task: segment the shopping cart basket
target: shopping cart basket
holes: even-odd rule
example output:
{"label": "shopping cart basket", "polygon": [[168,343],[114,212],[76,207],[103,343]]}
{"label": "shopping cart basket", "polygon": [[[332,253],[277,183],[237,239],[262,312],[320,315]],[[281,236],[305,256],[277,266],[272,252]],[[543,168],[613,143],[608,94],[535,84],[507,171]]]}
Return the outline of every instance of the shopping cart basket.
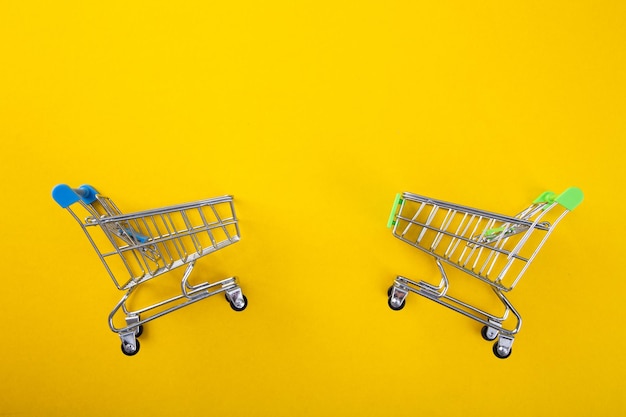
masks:
{"label": "shopping cart basket", "polygon": [[[424,281],[414,281],[399,275],[388,291],[388,304],[392,310],[401,310],[410,291],[432,300],[483,324],[482,333],[483,338],[490,341],[498,339],[493,346],[493,353],[500,358],[506,358],[511,354],[514,337],[519,331],[522,321],[520,315],[505,295],[514,288],[559,222],[583,200],[583,194],[580,189],[571,187],[558,196],[551,192],[544,192],[527,208],[515,216],[507,216],[409,193],[396,196],[388,224],[397,238],[433,256],[441,276],[441,281],[437,286]],[[444,266],[453,267],[487,284],[504,306],[504,313],[500,315],[491,314],[476,306],[448,295],[449,281]],[[512,321],[516,322],[514,326],[506,325]],[[506,323],[510,313],[514,316]]]}
{"label": "shopping cart basket", "polygon": [[[213,283],[205,282],[193,285],[188,281],[197,259],[237,242],[240,238],[238,222],[235,214],[232,196],[225,196],[162,208],[126,214],[122,213],[111,199],[102,195],[93,187],[86,185],[74,189],[66,185],[57,185],[52,192],[53,199],[69,212],[80,225],[114,283],[124,294],[109,315],[109,327],[121,337],[123,353],[132,357],[139,351],[140,345],[137,339],[143,331],[143,324],[213,295],[222,293],[235,311],[243,311],[247,305],[247,300],[238,284],[236,277],[230,277]],[[156,277],[166,274],[185,265],[180,284],[180,293],[138,309],[129,309],[129,298],[144,284]]]}

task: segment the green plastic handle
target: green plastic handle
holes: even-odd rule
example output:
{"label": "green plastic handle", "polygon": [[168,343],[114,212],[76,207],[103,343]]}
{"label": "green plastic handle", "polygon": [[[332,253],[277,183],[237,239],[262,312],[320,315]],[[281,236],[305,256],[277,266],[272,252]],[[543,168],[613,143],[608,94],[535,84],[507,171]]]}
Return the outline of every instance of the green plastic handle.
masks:
{"label": "green plastic handle", "polygon": [[550,204],[554,202],[557,194],[551,191],[545,191],[533,201],[533,204]]}
{"label": "green plastic handle", "polygon": [[488,239],[497,234],[503,232],[507,229],[503,226],[495,228],[485,230],[485,235]]}
{"label": "green plastic handle", "polygon": [[582,190],[576,187],[571,187],[567,189],[557,197],[556,197],[555,201],[570,211],[574,210],[579,204],[583,201],[584,197]]}
{"label": "green plastic handle", "polygon": [[387,223],[387,227],[390,228],[396,224],[395,220],[394,220],[397,209],[397,208],[402,202],[403,201],[400,194],[396,194],[389,218]]}
{"label": "green plastic handle", "polygon": [[557,196],[556,193],[549,191],[543,193],[533,201],[533,204],[551,204],[555,202],[559,204],[565,208],[570,211],[574,210],[582,201],[584,197],[583,191],[576,187],[570,187],[564,191],[564,192]]}

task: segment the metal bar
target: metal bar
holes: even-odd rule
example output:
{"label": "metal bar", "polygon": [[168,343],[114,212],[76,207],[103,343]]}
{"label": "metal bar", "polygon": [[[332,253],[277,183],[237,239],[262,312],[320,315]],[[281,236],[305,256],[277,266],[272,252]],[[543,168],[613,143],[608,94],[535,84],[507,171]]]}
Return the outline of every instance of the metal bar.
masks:
{"label": "metal bar", "polygon": [[101,219],[101,221],[105,223],[107,222],[124,221],[149,215],[166,214],[164,213],[178,212],[182,210],[186,210],[209,205],[232,201],[232,196],[225,196],[209,199],[201,200],[194,202],[160,208],[124,214],[121,214]]}
{"label": "metal bar", "polygon": [[[218,294],[237,286],[237,282],[235,277],[230,277],[223,280],[211,283],[208,288],[221,287],[219,290],[208,292],[202,297],[194,297],[190,298],[180,294],[151,305],[142,308],[137,310],[129,311],[125,305],[129,297],[138,287],[135,287],[126,292],[120,300],[115,306],[109,315],[109,326],[113,332],[120,333],[126,331],[129,327],[119,328],[115,327],[113,323],[114,318],[117,312],[122,308],[126,315],[142,315],[147,312],[160,308],[180,300],[185,300],[184,303],[178,304],[165,310],[152,315],[148,317],[142,317],[138,323],[133,324],[133,327],[149,322],[179,309],[208,297]],[[196,292],[206,291],[208,289],[201,289]]]}
{"label": "metal bar", "polygon": [[[161,256],[161,259],[163,259],[164,265],[167,265],[173,261],[172,255],[167,245],[161,241],[159,240],[159,242],[155,243],[155,246],[161,245],[165,251],[167,255],[168,263],[163,255],[163,253],[159,248],[159,252]],[[150,216],[150,220],[151,219],[157,234],[159,237],[159,239],[164,235],[161,231],[156,221],[156,216]]]}
{"label": "metal bar", "polygon": [[[463,236],[473,221],[476,215],[471,215],[469,221],[462,232],[459,235],[459,232],[467,217],[469,213],[464,213],[464,216],[455,233],[450,242],[450,246],[444,255],[446,258],[450,259],[456,250],[461,240],[460,236]],[[453,247],[451,246],[455,243]],[[452,248],[452,251],[449,249]]]}
{"label": "metal bar", "polygon": [[[483,210],[448,202],[434,199],[410,193],[403,193],[403,198],[419,203],[424,203],[434,205],[445,208],[450,208],[455,209],[461,212],[466,212],[470,214],[476,214],[476,215],[495,219],[504,222],[510,222],[520,224],[524,224],[530,227],[533,223],[526,220],[506,215]],[[537,225],[537,228],[541,229],[542,225]]]}
{"label": "metal bar", "polygon": [[205,226],[206,226],[206,230],[209,237],[213,246],[216,246],[216,242],[215,238],[211,232],[211,229],[209,228],[209,224],[207,221],[203,211],[202,208],[198,208],[198,211]]}
{"label": "metal bar", "polygon": [[199,243],[195,237],[193,231],[193,227],[189,220],[185,210],[180,210],[180,214],[186,226],[188,234],[188,236],[192,242],[194,246],[196,253],[201,252],[202,249]]}
{"label": "metal bar", "polygon": [[495,294],[503,304],[505,308],[505,312],[502,317],[499,317],[475,307],[469,303],[465,302],[446,294],[440,296],[430,291],[421,289],[421,284],[403,277],[399,277],[407,290],[415,293],[444,306],[484,325],[493,327],[493,323],[488,320],[496,321],[501,323],[507,319],[509,312],[512,312],[517,321],[516,326],[512,329],[507,329],[501,326],[497,329],[506,335],[513,335],[518,333],[521,327],[522,321],[521,317],[506,297],[496,289],[494,289]]}
{"label": "metal bar", "polygon": [[223,223],[219,214],[216,209],[214,205],[210,205],[211,208],[218,222],[222,227],[223,232],[224,232],[228,239],[228,240],[232,240],[231,239],[230,235]]}
{"label": "metal bar", "polygon": [[553,231],[556,226],[562,219],[565,215],[569,213],[569,210],[565,210],[553,223],[550,229],[544,236],[530,257],[528,262],[523,268],[515,279],[511,285],[511,289],[517,284],[519,280],[525,272],[528,267],[539,251],[543,246],[550,235]]}
{"label": "metal bar", "polygon": [[447,231],[448,227],[454,218],[457,212],[456,210],[452,210],[448,209],[448,211],[443,221],[442,220],[441,230],[437,234],[431,245],[431,251],[435,251],[437,247],[442,239],[444,235],[441,231]]}
{"label": "metal bar", "polygon": [[433,205],[425,224],[424,224],[419,236],[418,237],[415,243],[419,243],[423,238],[428,228],[431,228],[430,224],[436,215],[439,209],[439,207],[435,205]]}
{"label": "metal bar", "polygon": [[[406,227],[402,233],[403,237],[408,231],[410,227],[415,220],[421,213],[423,209],[426,205],[425,204],[421,204],[419,208],[411,220],[401,218],[400,215],[405,205],[406,200],[403,200],[400,210],[399,210],[397,218],[400,219],[404,220],[408,222]],[[395,231],[395,226],[394,229]]]}
{"label": "metal bar", "polygon": [[[508,256],[512,253],[503,249],[499,249],[493,248],[487,245],[482,244],[471,239],[466,237],[462,236],[455,235],[449,232],[443,231],[437,228],[430,226],[424,224],[419,222],[415,222],[414,224],[434,231],[440,231],[445,234],[449,236],[455,237],[468,243],[470,243],[476,246],[483,246],[491,250],[495,250]],[[411,240],[401,237],[396,234],[395,236],[406,242],[411,244],[416,247],[420,247],[419,243],[415,243]],[[526,261],[526,259],[520,256],[512,255],[517,259],[521,260]],[[479,224],[477,223],[472,233],[473,236]],[[460,264],[464,254],[463,252],[459,258],[459,262]],[[425,250],[430,253],[426,248]],[[483,219],[479,219],[479,223],[480,221]]]}

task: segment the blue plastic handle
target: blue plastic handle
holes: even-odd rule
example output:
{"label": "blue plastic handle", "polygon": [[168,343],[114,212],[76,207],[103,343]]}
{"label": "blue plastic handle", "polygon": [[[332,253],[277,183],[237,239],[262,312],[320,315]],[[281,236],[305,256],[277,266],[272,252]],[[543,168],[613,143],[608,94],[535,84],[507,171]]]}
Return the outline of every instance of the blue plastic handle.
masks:
{"label": "blue plastic handle", "polygon": [[62,208],[66,208],[75,203],[81,200],[86,204],[91,204],[97,200],[98,191],[93,187],[89,185],[82,185],[78,188],[74,189],[65,184],[61,184],[54,187],[52,191],[52,197]]}
{"label": "blue plastic handle", "polygon": [[126,228],[125,227],[124,232],[140,243],[145,243],[149,241],[150,239],[149,237],[135,231],[134,229],[130,228]]}

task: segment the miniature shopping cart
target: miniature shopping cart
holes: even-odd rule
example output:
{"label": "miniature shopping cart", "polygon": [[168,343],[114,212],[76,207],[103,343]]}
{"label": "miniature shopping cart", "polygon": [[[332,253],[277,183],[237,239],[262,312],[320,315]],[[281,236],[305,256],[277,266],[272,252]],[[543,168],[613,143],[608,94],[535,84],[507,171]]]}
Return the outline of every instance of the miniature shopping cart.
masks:
{"label": "miniature shopping cart", "polygon": [[[132,357],[139,351],[140,345],[137,339],[141,334],[145,323],[213,295],[222,293],[235,311],[243,311],[248,304],[235,276],[213,283],[205,282],[193,285],[188,281],[197,259],[239,241],[240,237],[238,222],[235,214],[232,196],[225,196],[162,208],[127,214],[123,214],[111,199],[100,194],[93,187],[86,185],[74,189],[66,185],[58,185],[53,190],[52,194],[55,201],[69,212],[80,225],[116,286],[125,293],[109,314],[109,327],[121,337],[123,353]],[[185,265],[180,284],[180,293],[138,309],[130,310],[128,301],[132,294],[153,278],[169,273]]]}
{"label": "miniature shopping cart", "polygon": [[[404,308],[407,295],[411,292],[421,295],[483,324],[482,337],[489,341],[497,340],[493,346],[493,352],[499,359],[510,356],[515,335],[519,332],[522,323],[521,316],[505,295],[514,288],[559,222],[583,200],[583,194],[579,188],[569,188],[560,195],[550,192],[543,193],[527,208],[515,216],[507,216],[409,193],[397,194],[387,226],[393,228],[393,236],[433,256],[441,276],[441,281],[437,286],[424,281],[414,281],[399,275],[388,291],[388,304],[391,309],[398,310]],[[449,280],[444,266],[453,267],[481,281],[490,287],[504,307],[504,314],[492,314],[468,302],[448,296]]]}

